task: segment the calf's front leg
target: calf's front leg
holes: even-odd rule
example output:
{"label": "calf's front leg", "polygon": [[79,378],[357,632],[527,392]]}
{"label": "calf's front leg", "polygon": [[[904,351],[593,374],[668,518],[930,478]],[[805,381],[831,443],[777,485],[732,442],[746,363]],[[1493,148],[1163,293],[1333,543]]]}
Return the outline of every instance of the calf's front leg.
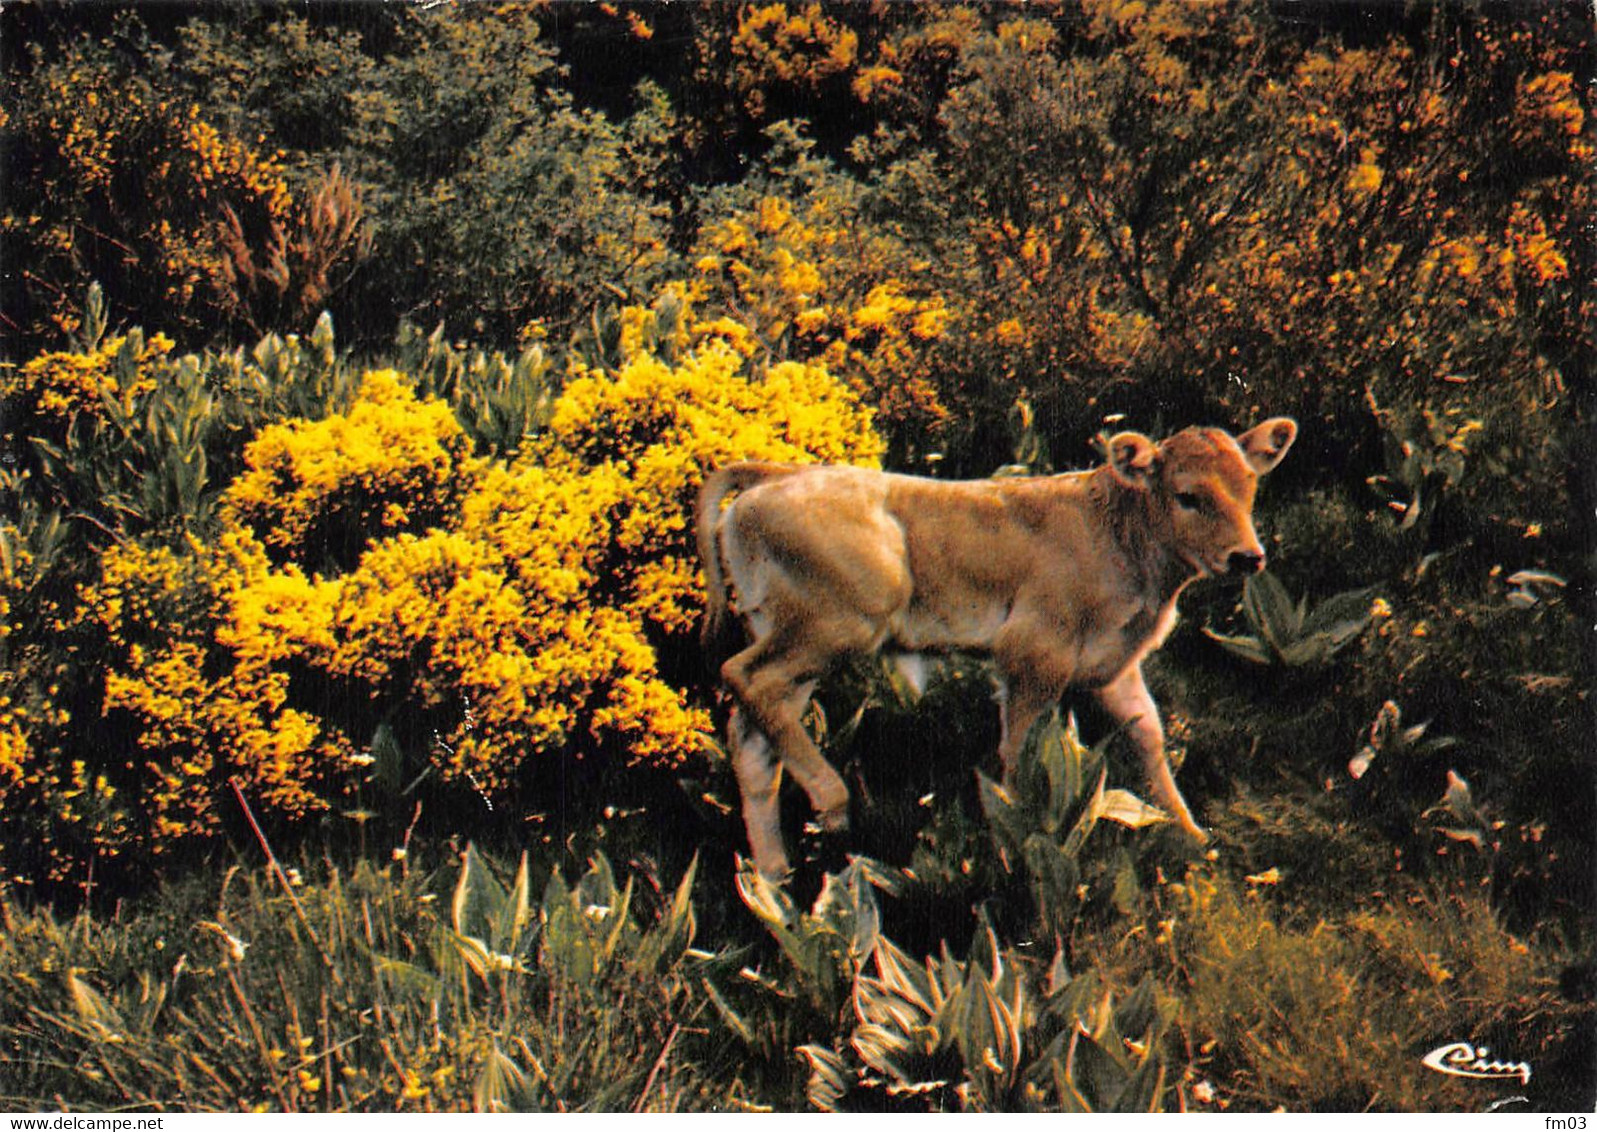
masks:
{"label": "calf's front leg", "polygon": [[1130,738],[1142,757],[1145,773],[1154,801],[1174,818],[1181,827],[1200,844],[1207,842],[1209,836],[1195,821],[1174,780],[1164,749],[1164,736],[1157,707],[1148,690],[1139,664],[1133,665],[1114,680],[1096,691],[1096,697],[1101,705],[1116,722],[1126,726]]}
{"label": "calf's front leg", "polygon": [[1001,727],[999,750],[1005,789],[1013,789],[1021,755],[1033,724],[1048,710],[1057,705],[1062,694],[1070,685],[1072,673],[1066,653],[1038,643],[1051,641],[1056,635],[1053,625],[1030,613],[1017,610],[999,632],[993,651]]}

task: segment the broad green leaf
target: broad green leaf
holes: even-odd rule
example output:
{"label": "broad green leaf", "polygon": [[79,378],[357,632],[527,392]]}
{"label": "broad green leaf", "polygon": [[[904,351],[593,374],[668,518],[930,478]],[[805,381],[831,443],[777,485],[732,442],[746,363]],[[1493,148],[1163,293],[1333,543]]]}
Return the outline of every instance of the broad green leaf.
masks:
{"label": "broad green leaf", "polygon": [[1074,1079],[1074,1055],[1080,1039],[1079,1033],[1073,1032],[1069,1052],[1063,1057],[1054,1059],[1051,1067],[1060,1112],[1086,1114],[1094,1111],[1092,1103],[1080,1090]]}
{"label": "broad green leaf", "polygon": [[147,971],[140,971],[140,1000],[129,1005],[130,1015],[129,1019],[132,1030],[140,1035],[149,1035],[165,1004],[171,983]]}
{"label": "broad green leaf", "polygon": [[1145,977],[1132,992],[1113,1007],[1113,1017],[1117,1030],[1123,1035],[1145,1035],[1151,1032],[1162,1033],[1167,1020],[1164,1006],[1160,999],[1155,982],[1151,977]]}
{"label": "broad green leaf", "polygon": [[1076,858],[1080,853],[1085,841],[1096,824],[1102,807],[1107,777],[1107,766],[1101,766],[1098,772],[1095,784],[1081,815],[1064,840],[1062,850],[1069,857]]}
{"label": "broad green leaf", "polygon": [[892,1026],[867,1021],[856,1026],[850,1039],[850,1046],[866,1066],[901,1083],[913,1081],[915,1076],[904,1064],[914,1051],[908,1031]]}
{"label": "broad green leaf", "polygon": [[929,1015],[935,1008],[937,999],[933,981],[924,966],[910,959],[909,955],[884,936],[878,938],[874,955],[879,979],[884,988],[912,1003],[924,1013]]}
{"label": "broad green leaf", "polygon": [[521,856],[517,873],[506,903],[505,914],[500,921],[494,942],[504,951],[518,951],[532,922],[532,915],[530,903],[530,882],[528,854],[524,851]]}
{"label": "broad green leaf", "polygon": [[1023,829],[1017,810],[1016,801],[1004,787],[978,770],[977,775],[980,804],[990,827],[1004,845],[1012,849],[1017,848],[1023,839]]}
{"label": "broad green leaf", "polygon": [[1075,1044],[1071,1080],[1094,1111],[1112,1111],[1125,1091],[1134,1069],[1126,1064],[1126,1056],[1122,1050],[1117,1057],[1112,1050],[1121,1043],[1117,1034],[1090,1037],[1084,1036]]}
{"label": "broad green leaf", "polygon": [[486,1057],[473,1087],[473,1108],[478,1113],[511,1112],[524,1108],[531,1091],[529,1078],[516,1062],[502,1051],[495,1039]]}
{"label": "broad green leaf", "polygon": [[[1002,952],[986,906],[977,905],[977,926],[964,968],[965,972],[961,981],[969,984],[971,971],[978,969],[987,973],[990,978],[997,979],[1003,968]],[[945,955],[945,963],[952,962]]]}
{"label": "broad green leaf", "polygon": [[1203,627],[1202,632],[1235,656],[1264,666],[1273,663],[1274,655],[1266,644],[1257,638],[1249,636],[1228,636],[1222,635],[1207,627]]}
{"label": "broad green leaf", "polygon": [[1129,791],[1121,788],[1106,789],[1098,799],[1096,816],[1135,829],[1170,821],[1170,815],[1161,809],[1141,799]]}
{"label": "broad green leaf", "polygon": [[418,1003],[429,1003],[437,1000],[441,985],[437,976],[421,967],[385,955],[373,954],[371,958],[374,971],[382,982],[396,995],[408,997]]}
{"label": "broad green leaf", "polygon": [[1124,915],[1130,916],[1135,914],[1141,904],[1142,888],[1136,874],[1135,860],[1121,848],[1117,853],[1116,863],[1113,871],[1111,887],[1111,899],[1116,908]]}
{"label": "broad green leaf", "polygon": [[1297,635],[1301,628],[1301,622],[1294,606],[1282,583],[1271,572],[1263,571],[1248,578],[1244,585],[1243,608],[1250,624],[1271,649],[1277,652]]}
{"label": "broad green leaf", "polygon": [[73,1008],[79,1019],[85,1022],[103,1037],[119,1038],[124,1025],[121,1015],[113,1005],[96,990],[74,972],[68,971],[67,982]]}
{"label": "broad green leaf", "polygon": [[1149,1057],[1132,1073],[1123,1090],[1112,1105],[1112,1111],[1120,1113],[1150,1113],[1160,1111],[1160,1101],[1166,1078],[1166,1067],[1158,1057]]}
{"label": "broad green leaf", "polygon": [[489,940],[493,935],[495,922],[503,916],[507,898],[504,888],[483,861],[472,843],[468,843],[464,857],[452,904],[452,924],[459,934]]}
{"label": "broad green leaf", "polygon": [[968,1077],[977,1087],[983,1105],[990,1108],[1003,1104],[1009,1090],[1019,1073],[1022,1039],[1021,998],[1007,1001],[997,993],[994,984],[980,968],[973,966],[967,973],[964,1009],[959,1032],[959,1045]]}
{"label": "broad green leaf", "polygon": [[740,896],[745,904],[760,920],[772,927],[788,928],[797,918],[796,909],[785,892],[762,874],[752,862],[744,862],[736,875],[735,882]]}
{"label": "broad green leaf", "polygon": [[598,953],[600,968],[605,967],[613,960],[625,936],[637,930],[632,921],[630,906],[636,878],[629,876],[624,888],[608,906],[590,906],[583,909],[585,918],[597,915],[602,908],[601,925],[606,929]]}
{"label": "broad green leaf", "polygon": [[[1304,633],[1328,631],[1339,637],[1361,630],[1372,618],[1372,604],[1378,592],[1378,587],[1366,587],[1341,592],[1330,597],[1316,606],[1303,623],[1301,628]],[[1350,630],[1348,626],[1358,626]]]}
{"label": "broad green leaf", "polygon": [[1023,856],[1049,929],[1058,930],[1066,926],[1065,922],[1076,908],[1076,892],[1081,880],[1080,868],[1075,859],[1049,837],[1041,833],[1028,838],[1023,848]]}
{"label": "broad green leaf", "polygon": [[516,965],[515,957],[507,953],[494,951],[479,937],[467,935],[444,928],[445,939],[469,970],[480,978],[486,979],[497,972],[514,969]]}
{"label": "broad green leaf", "polygon": [[809,920],[801,921],[788,895],[762,875],[752,862],[745,862],[736,877],[736,887],[745,904],[764,923],[802,979],[805,991],[820,1010],[830,1009],[835,991],[837,975],[826,936],[835,936],[828,926]]}
{"label": "broad green leaf", "polygon": [[566,887],[557,867],[552,872],[545,889],[542,909],[543,920],[541,955],[544,963],[577,981],[586,983],[592,979],[597,970],[597,959],[592,938],[585,921],[578,909],[577,894]]}
{"label": "broad green leaf", "polygon": [[754,1031],[747,1021],[731,1005],[716,985],[706,977],[701,982],[720,1017],[746,1045],[754,1046],[756,1042]]}
{"label": "broad green leaf", "polygon": [[839,1103],[847,1093],[849,1087],[846,1064],[841,1056],[833,1049],[815,1044],[798,1046],[795,1052],[804,1058],[811,1070],[806,1089],[807,1100],[817,1109],[828,1112],[835,1112]]}
{"label": "broad green leaf", "polygon": [[648,972],[669,969],[692,944],[696,931],[696,922],[691,896],[699,858],[695,854],[660,921],[644,937],[639,946],[634,963],[638,969]]}

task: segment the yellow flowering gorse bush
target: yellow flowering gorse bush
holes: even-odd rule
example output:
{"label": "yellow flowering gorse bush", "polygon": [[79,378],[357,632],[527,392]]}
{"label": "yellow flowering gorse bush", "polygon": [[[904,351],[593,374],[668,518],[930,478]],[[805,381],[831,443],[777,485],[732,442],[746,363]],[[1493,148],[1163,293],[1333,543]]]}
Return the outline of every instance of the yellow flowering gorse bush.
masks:
{"label": "yellow flowering gorse bush", "polygon": [[814,90],[830,80],[849,74],[858,62],[858,34],[828,17],[819,4],[789,7],[785,2],[746,6],[740,12],[737,30],[731,45],[734,61],[732,83],[750,113],[757,118],[766,116],[767,90],[786,86]]}
{"label": "yellow flowering gorse bush", "polygon": [[[140,311],[160,311],[164,324],[176,331],[191,331],[226,304],[220,288],[227,253],[218,224],[226,208],[245,221],[256,243],[275,225],[287,226],[296,205],[281,153],[264,152],[211,121],[199,105],[174,98],[120,72],[105,59],[78,58],[41,63],[32,100],[18,107],[20,122],[51,150],[33,169],[37,182],[28,195],[52,205],[35,213],[6,213],[0,228],[30,259],[30,286],[38,283],[42,319],[24,329],[38,333],[45,322],[68,334],[78,329],[77,307],[82,286],[94,277],[112,287],[120,274]],[[107,246],[121,254],[107,258]]]}
{"label": "yellow flowering gorse bush", "polygon": [[636,356],[615,375],[584,374],[569,382],[551,420],[539,456],[551,470],[596,467],[622,477],[628,486],[613,538],[620,555],[612,582],[626,608],[654,627],[673,633],[684,631],[696,615],[700,599],[690,525],[691,502],[707,470],[736,459],[756,458],[779,461],[877,463],[883,447],[870,426],[871,417],[820,364],[776,363],[759,379],[743,377],[744,361],[734,348],[713,340],[674,369],[647,355]]}
{"label": "yellow flowering gorse bush", "polygon": [[367,373],[350,412],[313,423],[290,422],[265,428],[247,453],[249,468],[228,490],[229,518],[254,532],[275,555],[308,564],[319,554],[336,553],[342,546],[436,522],[452,509],[475,475],[469,441],[443,401],[419,402],[396,371],[384,370]]}
{"label": "yellow flowering gorse bush", "polygon": [[[176,837],[215,830],[214,790],[230,775],[239,775],[271,808],[292,816],[320,808],[332,779],[353,749],[322,727],[313,714],[289,704],[290,674],[247,646],[250,640],[271,640],[275,631],[315,615],[303,603],[279,602],[277,622],[261,615],[264,606],[239,599],[251,580],[267,577],[265,554],[259,544],[234,532],[215,547],[192,545],[187,553],[122,544],[103,555],[101,580],[86,594],[83,617],[100,628],[115,651],[105,678],[104,709],[133,719],[131,744],[113,769],[131,778],[148,824],[143,834],[151,851],[160,852]],[[256,613],[258,622],[240,632],[239,613]],[[293,646],[281,637],[271,646],[282,656]]]}
{"label": "yellow flowering gorse bush", "polygon": [[[929,376],[937,371],[936,351],[954,319],[941,294],[914,295],[910,286],[895,276],[863,286],[857,257],[862,255],[840,202],[819,193],[801,208],[772,195],[706,228],[697,254],[697,292],[704,306],[722,305],[737,315],[698,322],[699,335],[718,335],[746,355],[817,358],[876,409],[888,431],[902,424],[934,429],[950,416],[944,393]],[[886,256],[886,249],[867,249],[864,254]]]}
{"label": "yellow flowering gorse bush", "polygon": [[100,415],[104,398],[133,398],[149,392],[157,384],[152,369],[166,362],[175,345],[170,338],[158,333],[146,340],[138,333],[107,339],[86,352],[54,351],[38,356],[15,370],[0,371],[0,396],[12,401],[22,411],[31,411],[64,422],[80,414]]}
{"label": "yellow flowering gorse bush", "polygon": [[713,335],[671,366],[638,349],[613,373],[575,367],[544,431],[513,464],[474,457],[444,402],[416,396],[398,371],[371,371],[345,414],[268,426],[245,451],[245,468],[222,495],[219,536],[177,548],[121,544],[104,553],[99,580],[85,589],[82,619],[111,645],[103,707],[132,737],[115,770],[141,800],[146,825],[138,834],[155,849],[217,829],[217,787],[234,775],[269,809],[292,818],[347,804],[365,775],[376,729],[387,725],[411,754],[491,799],[537,784],[549,759],[577,757],[669,768],[706,748],[710,715],[661,676],[659,647],[685,647],[703,600],[691,539],[690,505],[707,470],[733,459],[876,462],[882,452],[868,410],[821,366],[784,362],[762,371]]}

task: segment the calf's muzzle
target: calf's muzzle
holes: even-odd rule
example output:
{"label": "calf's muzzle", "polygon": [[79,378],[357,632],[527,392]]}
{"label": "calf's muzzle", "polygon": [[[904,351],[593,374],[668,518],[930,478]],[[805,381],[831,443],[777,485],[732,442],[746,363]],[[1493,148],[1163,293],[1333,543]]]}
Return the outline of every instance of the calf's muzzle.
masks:
{"label": "calf's muzzle", "polygon": [[1256,574],[1262,570],[1265,562],[1265,557],[1262,552],[1250,551],[1233,551],[1228,558],[1227,563],[1228,573],[1245,576]]}

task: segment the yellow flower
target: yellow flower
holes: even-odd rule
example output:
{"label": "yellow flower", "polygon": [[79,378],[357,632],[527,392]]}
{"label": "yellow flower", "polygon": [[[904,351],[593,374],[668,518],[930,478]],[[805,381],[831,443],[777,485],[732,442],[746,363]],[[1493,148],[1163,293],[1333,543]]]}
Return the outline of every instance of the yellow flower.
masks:
{"label": "yellow flower", "polygon": [[[137,331],[125,336],[108,339],[88,354],[61,352],[46,353],[29,361],[0,384],[0,395],[19,397],[50,416],[69,417],[81,414],[100,417],[105,411],[103,399],[124,400],[141,397],[156,388],[158,369],[170,364],[168,357],[174,342],[159,333],[146,340]],[[115,374],[119,368],[134,373],[134,379],[124,387]]]}
{"label": "yellow flower", "polygon": [[416,399],[403,375],[386,370],[367,373],[350,411],[315,422],[298,421],[266,427],[245,450],[246,471],[226,490],[223,507],[224,517],[253,531],[270,551],[294,561],[320,562],[332,543],[382,535],[434,522],[446,515],[482,467],[470,454],[470,444],[445,402]]}
{"label": "yellow flower", "polygon": [[1356,196],[1366,196],[1379,189],[1384,179],[1384,173],[1378,162],[1379,152],[1373,147],[1366,146],[1362,150],[1359,162],[1349,174],[1347,183],[1350,191]]}
{"label": "yellow flower", "polygon": [[1450,256],[1454,269],[1461,278],[1467,279],[1472,277],[1477,273],[1482,259],[1480,250],[1474,240],[1450,240],[1445,247]]}

